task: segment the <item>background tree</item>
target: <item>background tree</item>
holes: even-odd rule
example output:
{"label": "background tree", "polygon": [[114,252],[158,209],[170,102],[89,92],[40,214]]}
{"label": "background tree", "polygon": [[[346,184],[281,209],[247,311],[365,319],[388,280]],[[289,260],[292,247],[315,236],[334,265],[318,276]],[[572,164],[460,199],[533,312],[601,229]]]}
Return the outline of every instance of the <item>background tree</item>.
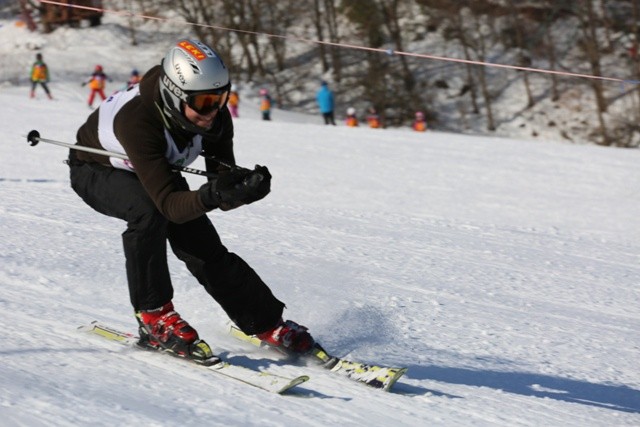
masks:
{"label": "background tree", "polygon": [[[333,44],[340,43],[340,38],[338,22],[338,12],[335,0],[314,0],[314,11],[313,21],[318,41],[333,43],[329,45],[322,43],[318,46],[319,55],[322,62],[323,73],[333,69],[333,78],[336,82],[340,82],[342,78],[342,65],[340,53],[341,49]],[[328,41],[325,36],[325,32],[328,36]]]}
{"label": "background tree", "polygon": [[[200,25],[174,27],[176,33],[193,35],[216,47],[233,71],[235,82],[247,82],[250,86],[267,85],[287,107],[309,112],[316,108],[313,95],[321,78],[332,80],[340,102],[354,104],[361,111],[374,105],[388,126],[406,126],[416,110],[424,110],[434,127],[454,131],[469,129],[479,131],[478,123],[489,131],[500,130],[504,123],[513,123],[518,114],[526,120],[547,114],[540,105],[549,99],[565,119],[552,121],[567,135],[573,135],[577,129],[592,128],[587,138],[604,145],[640,146],[640,89],[637,83],[625,84],[621,92],[619,84],[593,79],[567,78],[552,74],[507,71],[487,66],[434,61],[383,52],[420,52],[428,45],[431,54],[480,62],[495,62],[537,68],[640,80],[639,36],[640,0],[488,0],[480,2],[469,0],[314,0],[310,3],[285,0],[113,0],[108,7],[161,18],[169,10],[180,15],[186,22]],[[514,113],[505,107],[503,94],[512,93],[513,84],[522,85],[525,108]],[[22,65],[8,59],[0,64],[0,71],[19,75]],[[138,42],[140,18],[132,18],[128,29],[132,45]],[[586,85],[596,101],[589,105],[584,102]],[[342,44],[380,49],[374,52],[337,45]],[[586,113],[593,113],[593,119],[578,122]],[[548,86],[540,85],[541,77],[549,81]],[[39,4],[33,0],[20,0],[25,4]],[[158,28],[166,31],[167,25],[158,22]]]}
{"label": "background tree", "polygon": [[[508,0],[510,25],[514,38],[513,42],[518,52],[518,66],[531,67],[531,59],[526,47],[523,33],[526,29],[525,26],[526,22],[523,18],[520,10],[516,7],[515,0]],[[527,101],[527,108],[531,108],[535,103],[529,81],[529,71],[522,71],[523,80]]]}
{"label": "background tree", "polygon": [[[590,67],[590,72],[595,76],[602,76],[601,55],[600,44],[598,38],[598,28],[601,21],[596,14],[592,0],[586,0],[577,4],[575,11],[581,23],[581,37],[579,40],[579,44]],[[593,90],[596,102],[600,137],[598,143],[604,145],[611,145],[611,141],[608,134],[605,116],[608,107],[602,80],[598,79],[590,79],[589,83]]]}

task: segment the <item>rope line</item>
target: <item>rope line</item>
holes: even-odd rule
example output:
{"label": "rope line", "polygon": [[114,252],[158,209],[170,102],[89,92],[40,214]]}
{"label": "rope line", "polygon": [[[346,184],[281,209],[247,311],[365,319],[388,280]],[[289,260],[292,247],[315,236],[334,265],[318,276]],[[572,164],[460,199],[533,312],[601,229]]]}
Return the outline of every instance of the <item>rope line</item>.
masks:
{"label": "rope line", "polygon": [[168,22],[177,22],[188,25],[246,34],[257,35],[262,35],[267,37],[292,40],[307,43],[359,50],[383,53],[393,56],[394,55],[474,65],[531,72],[597,80],[616,82],[624,84],[640,84],[640,80],[633,80],[587,74],[546,69],[478,61],[442,56],[408,52],[389,49],[375,48],[358,45],[318,40],[300,37],[290,36],[245,30],[207,24],[196,23],[185,21],[180,21],[173,19],[134,13],[126,11],[108,9],[63,3],[51,0],[42,0],[39,2],[53,5],[95,11],[145,19]]}

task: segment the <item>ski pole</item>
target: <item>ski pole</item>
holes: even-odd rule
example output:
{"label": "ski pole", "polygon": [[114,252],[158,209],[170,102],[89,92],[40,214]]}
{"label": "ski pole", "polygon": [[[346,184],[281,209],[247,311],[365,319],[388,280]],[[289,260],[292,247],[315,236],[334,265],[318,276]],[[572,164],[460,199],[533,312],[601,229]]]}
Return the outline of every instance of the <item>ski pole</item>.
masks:
{"label": "ski pole", "polygon": [[[27,140],[31,146],[36,146],[39,142],[43,142],[64,147],[65,147],[79,151],[83,151],[87,152],[125,160],[129,160],[128,156],[125,154],[89,147],[81,146],[64,142],[43,138],[40,137],[40,133],[36,130],[31,130],[27,136]],[[219,175],[201,170],[182,166],[170,165],[175,170],[207,177],[216,177]],[[224,166],[228,166],[227,165],[219,161],[218,162]],[[215,158],[211,158],[211,160],[217,160]]]}
{"label": "ski pole", "polygon": [[205,154],[203,151],[200,155],[204,158],[210,160],[214,161],[220,165],[226,167],[231,170],[238,167],[239,166],[232,165],[219,159],[214,156]]}

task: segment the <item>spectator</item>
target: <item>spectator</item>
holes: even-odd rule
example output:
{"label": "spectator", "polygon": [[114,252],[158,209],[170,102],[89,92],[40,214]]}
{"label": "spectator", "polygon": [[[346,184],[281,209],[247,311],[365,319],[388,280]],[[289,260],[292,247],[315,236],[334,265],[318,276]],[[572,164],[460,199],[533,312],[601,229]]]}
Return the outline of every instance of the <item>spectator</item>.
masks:
{"label": "spectator", "polygon": [[334,97],[333,92],[329,89],[326,81],[322,81],[321,86],[316,95],[316,99],[321,113],[324,119],[325,125],[336,125],[334,118]]}
{"label": "spectator", "polygon": [[346,126],[351,127],[357,127],[358,125],[358,120],[356,116],[356,112],[355,108],[351,107],[350,106],[347,110],[347,116],[345,120],[345,122]]}
{"label": "spectator", "polygon": [[44,63],[43,59],[42,54],[38,53],[36,55],[36,60],[33,64],[31,68],[31,72],[30,77],[32,84],[30,95],[31,99],[35,97],[35,90],[38,84],[40,84],[44,90],[46,94],[49,99],[53,99],[51,95],[47,84],[49,81],[49,73],[47,65]]}

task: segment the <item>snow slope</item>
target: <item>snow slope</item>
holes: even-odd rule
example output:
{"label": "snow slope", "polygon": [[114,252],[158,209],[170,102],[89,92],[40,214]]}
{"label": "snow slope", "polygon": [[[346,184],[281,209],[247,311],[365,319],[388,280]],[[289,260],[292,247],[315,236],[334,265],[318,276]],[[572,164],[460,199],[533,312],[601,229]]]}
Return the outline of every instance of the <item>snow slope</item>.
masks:
{"label": "snow slope", "polygon": [[[0,84],[0,117],[3,123],[0,150],[0,305],[2,333],[0,355],[0,424],[9,426],[216,425],[233,426],[390,426],[640,426],[640,373],[637,362],[640,348],[640,176],[638,151],[546,142],[470,137],[450,134],[321,126],[319,117],[275,111],[272,122],[263,122],[247,93],[236,126],[237,159],[241,165],[266,164],[274,176],[271,194],[261,202],[226,213],[215,211],[209,214],[227,246],[247,260],[287,305],[285,316],[305,324],[328,350],[354,359],[410,367],[391,395],[333,377],[315,366],[291,365],[274,355],[235,341],[225,335],[226,317],[174,256],[169,254],[178,310],[222,356],[246,365],[288,375],[309,374],[312,379],[287,396],[272,395],[158,355],[140,352],[97,340],[77,332],[75,327],[97,319],[128,330],[136,327],[128,299],[120,237],[124,223],[92,212],[69,188],[64,149],[43,143],[31,148],[23,136],[37,128],[45,138],[73,142],[76,130],[89,113],[75,70],[86,60],[95,28],[83,32],[65,32],[64,62],[56,63],[58,77],[51,87],[56,100],[29,99],[27,85]],[[162,55],[158,46],[137,47],[142,63]],[[100,50],[109,73],[107,60],[126,47],[118,41]],[[18,52],[19,45],[10,54],[29,64],[35,52]],[[187,177],[194,188],[203,182],[200,177]],[[130,64],[116,63],[124,77]],[[45,47],[60,46],[44,38]],[[45,49],[45,59],[57,60]]]}

